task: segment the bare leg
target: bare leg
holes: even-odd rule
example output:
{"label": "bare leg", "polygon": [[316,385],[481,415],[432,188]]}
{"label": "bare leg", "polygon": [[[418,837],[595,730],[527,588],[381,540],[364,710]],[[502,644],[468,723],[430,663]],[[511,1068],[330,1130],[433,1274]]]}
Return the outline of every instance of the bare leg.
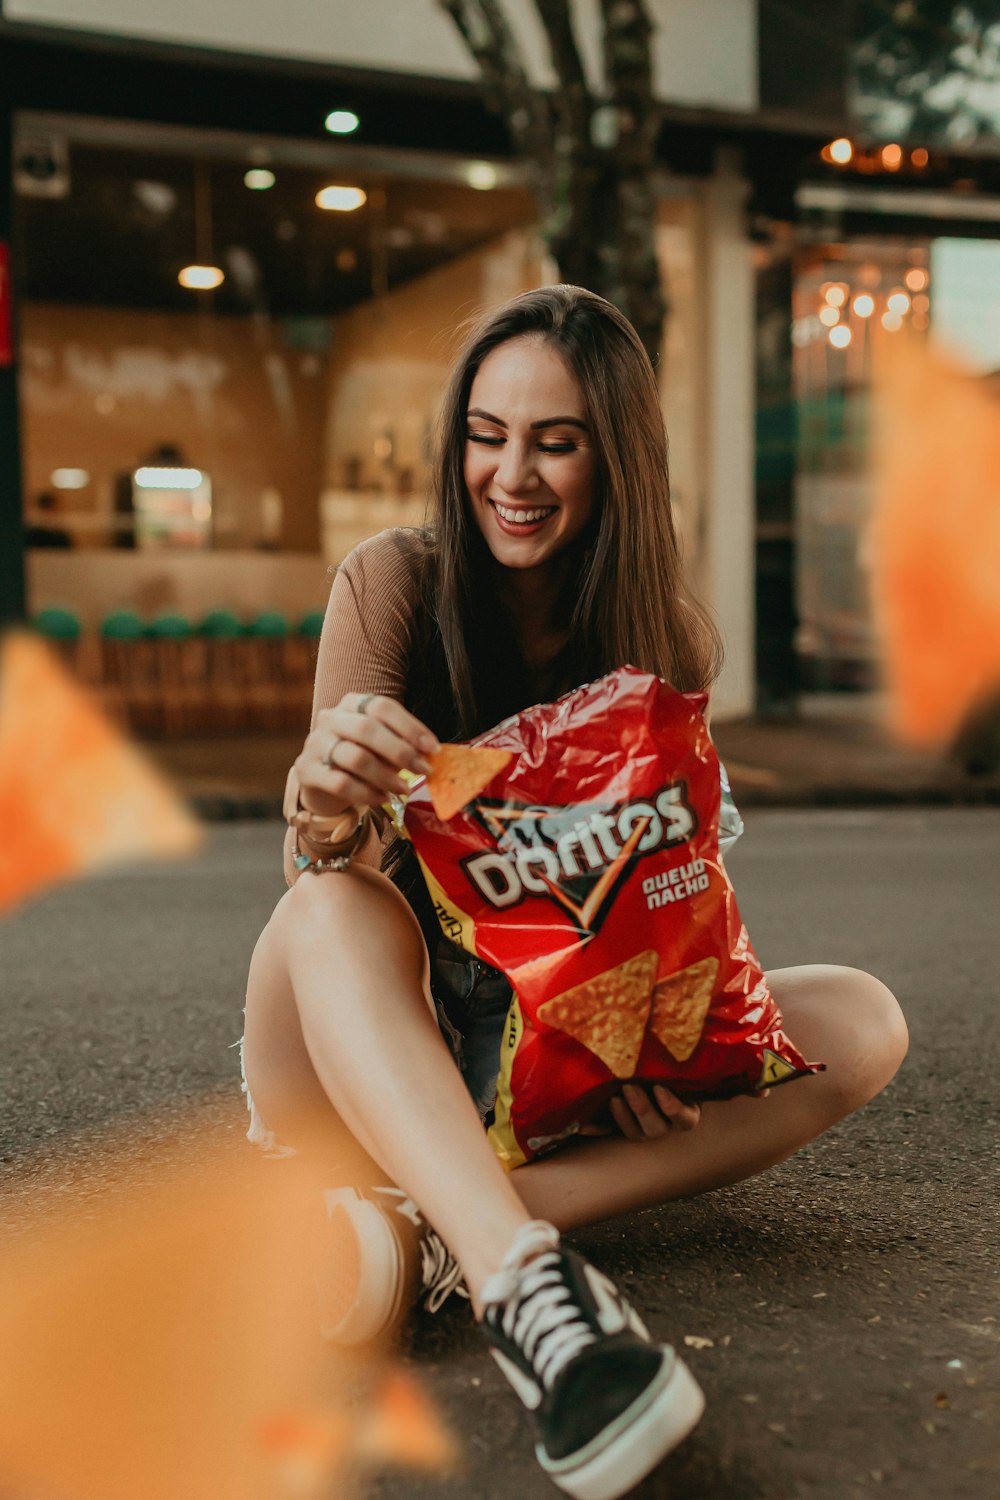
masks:
{"label": "bare leg", "polygon": [[495,1272],[514,1235],[530,1216],[491,1150],[468,1092],[438,1029],[428,991],[426,949],[418,925],[405,901],[383,875],[358,865],[345,875],[303,876],[281,901],[255,953],[248,991],[245,1054],[249,1086],[269,1126],[294,1145],[337,1130],[340,1120],[384,1172],[413,1198],[459,1259],[474,1301],[484,1280]]}
{"label": "bare leg", "polygon": [[638,1143],[615,1138],[580,1141],[512,1173],[512,1181],[532,1217],[546,1218],[565,1230],[742,1180],[784,1159],[879,1092],[894,1075],[906,1052],[907,1032],[898,1004],[883,984],[861,971],[830,966],[809,966],[772,972],[768,977],[791,1038],[808,1059],[827,1062],[827,1072],[782,1085],[765,1098],[742,1098],[704,1104],[701,1123],[692,1130]]}

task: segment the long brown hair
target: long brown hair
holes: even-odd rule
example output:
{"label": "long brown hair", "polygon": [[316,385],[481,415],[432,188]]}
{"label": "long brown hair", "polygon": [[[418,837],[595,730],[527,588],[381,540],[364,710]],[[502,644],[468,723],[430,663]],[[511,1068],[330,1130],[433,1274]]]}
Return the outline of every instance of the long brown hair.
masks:
{"label": "long brown hair", "polygon": [[[463,472],[469,395],[476,374],[488,354],[509,339],[539,334],[558,350],[578,380],[597,457],[597,493],[592,522],[575,544],[580,553],[572,570],[572,597],[564,601],[569,643],[559,672],[567,688],[628,663],[661,676],[683,690],[709,687],[721,665],[721,641],[713,622],[685,587],[670,504],[666,438],[655,376],[644,347],[629,322],[611,303],[580,287],[558,284],[519,295],[479,322],[472,330],[458,358],[443,402],[435,472],[436,522],[429,535],[423,599],[426,630],[411,676],[426,672],[412,699],[439,732],[446,728],[463,737],[477,732],[529,702],[526,674],[509,632],[498,629],[502,610],[490,581],[488,549],[471,517]],[[441,699],[448,693],[451,714]]]}

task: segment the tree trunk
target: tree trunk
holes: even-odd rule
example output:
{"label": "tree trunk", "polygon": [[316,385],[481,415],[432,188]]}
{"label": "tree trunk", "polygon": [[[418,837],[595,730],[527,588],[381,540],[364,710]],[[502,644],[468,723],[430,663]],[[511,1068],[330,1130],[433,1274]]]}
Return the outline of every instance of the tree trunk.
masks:
{"label": "tree trunk", "polygon": [[618,306],[633,323],[655,366],[659,358],[666,304],[656,253],[657,203],[654,182],[660,113],[653,95],[650,43],[652,28],[643,0],[601,0],[605,92],[596,98],[588,86],[571,26],[570,0],[535,0],[559,85],[553,95],[533,88],[499,0],[438,0],[453,20],[478,64],[487,102],[504,116],[519,155],[526,160],[539,207],[542,233],[564,280],[592,290]]}

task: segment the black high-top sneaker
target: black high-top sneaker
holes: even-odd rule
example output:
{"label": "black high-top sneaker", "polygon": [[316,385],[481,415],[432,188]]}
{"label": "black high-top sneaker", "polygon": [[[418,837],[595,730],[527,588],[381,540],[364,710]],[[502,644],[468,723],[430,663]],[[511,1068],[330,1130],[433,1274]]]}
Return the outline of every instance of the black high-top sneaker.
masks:
{"label": "black high-top sneaker", "polygon": [[420,1300],[433,1314],[453,1292],[468,1297],[459,1265],[411,1199],[402,1190],[388,1185],[361,1189],[350,1187],[327,1190],[324,1194],[328,1231],[318,1278],[322,1336],[344,1347],[369,1343],[392,1328],[400,1317]]}
{"label": "black high-top sneaker", "polygon": [[501,1267],[483,1287],[484,1316],[482,1326],[493,1355],[524,1404],[533,1412],[540,1433],[535,1454],[551,1480],[577,1500],[613,1500],[634,1486],[693,1429],[702,1414],[705,1399],[691,1374],[669,1346],[655,1344],[636,1314],[608,1279],[576,1253],[563,1248],[553,1225],[534,1220],[521,1228]]}

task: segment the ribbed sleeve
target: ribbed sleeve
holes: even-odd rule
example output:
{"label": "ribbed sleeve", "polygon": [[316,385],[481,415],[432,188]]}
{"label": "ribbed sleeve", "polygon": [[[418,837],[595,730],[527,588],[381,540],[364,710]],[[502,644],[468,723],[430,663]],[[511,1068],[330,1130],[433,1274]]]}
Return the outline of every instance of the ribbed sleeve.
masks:
{"label": "ribbed sleeve", "polygon": [[[406,532],[392,528],[364,541],[349,554],[335,574],[325,616],[316,666],[312,716],[313,726],[320,710],[335,707],[348,692],[373,693],[403,700],[416,601],[419,586],[414,548],[407,546]],[[357,858],[376,867],[381,863],[382,846],[373,835]],[[297,877],[291,863],[291,838],[285,837],[285,874],[289,885]],[[295,790],[293,770],[288,793],[294,806]]]}

